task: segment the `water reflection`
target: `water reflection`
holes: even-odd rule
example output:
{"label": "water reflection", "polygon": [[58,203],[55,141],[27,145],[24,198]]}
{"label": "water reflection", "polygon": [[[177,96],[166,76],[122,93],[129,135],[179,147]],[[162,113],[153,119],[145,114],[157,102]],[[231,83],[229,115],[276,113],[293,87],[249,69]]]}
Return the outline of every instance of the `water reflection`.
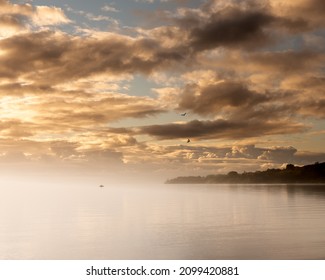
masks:
{"label": "water reflection", "polygon": [[0,259],[325,259],[325,185],[143,185],[139,186],[117,185],[108,186],[104,188],[82,186],[38,187],[1,189],[2,193],[0,200]]}
{"label": "water reflection", "polygon": [[192,184],[186,185],[180,184],[176,186],[178,186],[181,190],[183,186],[186,189],[195,189],[199,188],[202,190],[206,190],[219,188],[224,189],[222,188],[227,188],[232,191],[252,191],[271,192],[269,193],[276,192],[281,192],[285,191],[289,194],[295,195],[296,194],[314,195],[319,196],[325,196],[325,184]]}
{"label": "water reflection", "polygon": [[322,196],[325,197],[325,184],[312,184],[310,185],[287,185],[286,188],[288,193],[293,195],[298,194],[312,195],[320,197]]}

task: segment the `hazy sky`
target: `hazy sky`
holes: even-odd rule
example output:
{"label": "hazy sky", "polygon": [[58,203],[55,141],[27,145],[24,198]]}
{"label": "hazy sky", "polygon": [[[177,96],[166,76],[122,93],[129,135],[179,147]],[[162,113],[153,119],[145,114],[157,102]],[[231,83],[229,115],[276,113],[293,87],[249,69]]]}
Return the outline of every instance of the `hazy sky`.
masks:
{"label": "hazy sky", "polygon": [[68,1],[12,1],[0,0],[0,155],[1,169],[10,172],[37,170],[77,170],[102,172],[106,174],[147,174],[163,177],[217,173],[224,173],[231,170],[246,171],[281,166],[286,163],[307,164],[325,160],[325,0],[272,0],[258,1],[218,0],[192,1],[188,0]]}

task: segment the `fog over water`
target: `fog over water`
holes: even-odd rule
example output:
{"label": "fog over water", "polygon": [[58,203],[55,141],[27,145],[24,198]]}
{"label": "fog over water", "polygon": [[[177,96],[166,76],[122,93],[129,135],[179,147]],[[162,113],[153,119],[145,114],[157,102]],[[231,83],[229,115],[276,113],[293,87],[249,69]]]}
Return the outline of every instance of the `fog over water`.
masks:
{"label": "fog over water", "polygon": [[[300,185],[172,185],[144,183],[126,184],[96,182],[90,180],[77,183],[72,180],[64,184],[53,182],[33,184],[2,184],[0,190],[0,259],[325,259],[325,186],[315,185],[306,186]],[[106,187],[100,188],[101,183]]]}

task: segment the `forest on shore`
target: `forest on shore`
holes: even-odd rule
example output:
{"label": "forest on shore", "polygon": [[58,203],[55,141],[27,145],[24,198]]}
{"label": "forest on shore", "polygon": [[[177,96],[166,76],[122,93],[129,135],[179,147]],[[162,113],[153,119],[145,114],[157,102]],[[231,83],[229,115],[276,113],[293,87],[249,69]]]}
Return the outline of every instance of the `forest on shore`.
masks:
{"label": "forest on shore", "polygon": [[287,164],[285,169],[268,169],[264,171],[246,172],[240,174],[235,171],[232,171],[227,174],[219,174],[203,176],[187,176],[170,179],[165,182],[168,184],[203,184],[234,183],[238,184],[255,183],[325,183],[325,162],[321,163],[317,162],[315,164],[302,166],[295,166],[292,164]]}

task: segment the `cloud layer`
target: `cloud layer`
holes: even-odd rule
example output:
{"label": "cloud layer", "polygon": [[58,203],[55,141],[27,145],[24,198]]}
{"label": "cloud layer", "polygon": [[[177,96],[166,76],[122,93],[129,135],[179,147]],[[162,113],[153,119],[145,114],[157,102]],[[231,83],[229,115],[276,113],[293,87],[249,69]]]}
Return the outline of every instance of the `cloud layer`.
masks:
{"label": "cloud layer", "polygon": [[[119,5],[99,7],[101,11],[116,17],[108,20],[114,23],[114,29],[92,27],[69,18],[72,8],[27,4],[17,4],[4,0],[0,0],[0,111],[2,116],[0,124],[0,159],[4,162],[54,162],[90,165],[97,161],[100,165],[135,166],[151,166],[155,169],[169,169],[167,165],[185,160],[185,169],[192,167],[201,170],[219,166],[221,171],[227,169],[226,163],[233,164],[235,159],[253,167],[271,166],[291,161],[300,164],[315,160],[325,160],[321,141],[324,137],[325,87],[324,64],[325,60],[324,35],[324,1],[318,0],[281,1],[277,0],[253,1],[209,1],[189,7],[191,1],[180,1],[176,4],[164,3],[165,7],[173,6],[177,8],[153,11],[155,20],[147,27],[122,25],[119,16],[123,12]],[[108,18],[81,10],[77,13],[100,19]],[[178,144],[188,138],[192,139],[190,147]],[[179,112],[187,112],[185,117],[180,117]],[[285,148],[296,144],[298,148]]]}

